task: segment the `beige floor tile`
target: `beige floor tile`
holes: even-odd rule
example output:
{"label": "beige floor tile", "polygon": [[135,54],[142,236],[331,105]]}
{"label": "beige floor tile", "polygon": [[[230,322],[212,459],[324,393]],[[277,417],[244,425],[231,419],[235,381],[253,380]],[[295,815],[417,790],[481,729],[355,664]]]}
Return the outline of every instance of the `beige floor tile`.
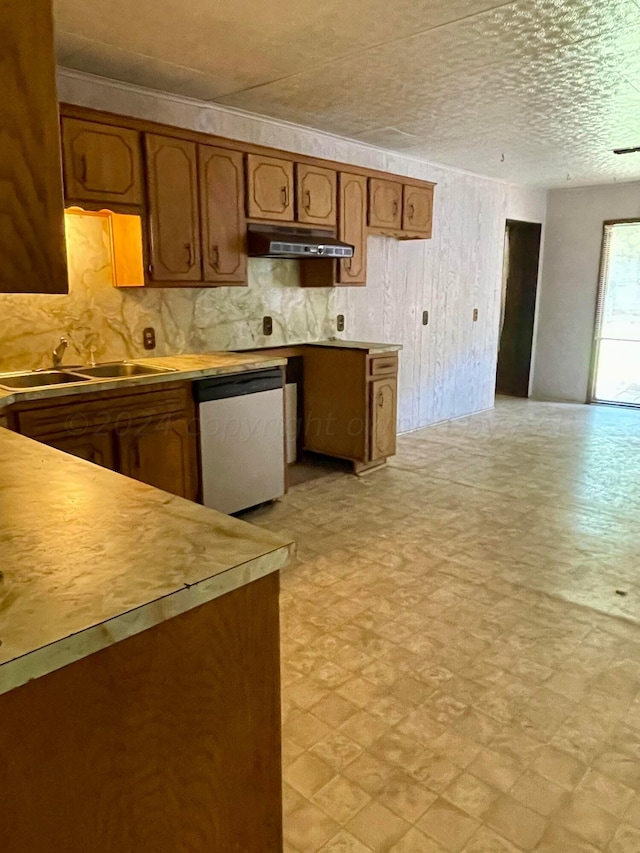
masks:
{"label": "beige floor tile", "polygon": [[415,822],[438,798],[437,794],[418,782],[399,768],[396,768],[386,780],[384,788],[377,799],[399,816],[411,823]]}
{"label": "beige floor tile", "polygon": [[622,818],[636,796],[634,791],[595,770],[590,768],[576,788],[576,793],[580,793],[604,810],[617,817]]}
{"label": "beige floor tile", "polygon": [[486,822],[501,835],[524,850],[533,850],[541,838],[546,828],[547,824],[545,819],[509,796],[503,795],[489,808],[485,815]]}
{"label": "beige floor tile", "polygon": [[320,849],[319,853],[372,853],[371,848],[363,844],[356,838],[345,830],[342,829]]}
{"label": "beige floor tile", "polygon": [[527,770],[509,792],[509,796],[531,809],[543,817],[547,817],[557,810],[568,796],[568,792],[563,788],[548,780],[531,770]]}
{"label": "beige floor tile", "polygon": [[345,824],[370,801],[371,797],[355,783],[341,775],[336,775],[327,784],[315,792],[311,800],[339,824]]}
{"label": "beige floor tile", "polygon": [[396,844],[390,849],[390,853],[445,853],[444,848],[432,839],[429,838],[416,828],[412,827],[406,835]]}
{"label": "beige floor tile", "polygon": [[340,731],[335,730],[309,748],[309,752],[336,770],[339,770],[351,762],[364,751],[362,747]]}
{"label": "beige floor tile", "polygon": [[337,833],[340,828],[338,824],[328,816],[320,809],[309,802],[305,802],[289,813],[284,823],[284,834],[286,841],[304,853],[315,853],[324,844]]}
{"label": "beige floor tile", "polygon": [[308,798],[326,784],[335,776],[335,770],[310,753],[304,753],[285,769],[283,776],[286,782],[294,789],[304,796]]}
{"label": "beige floor tile", "polygon": [[640,830],[640,795],[636,795],[627,808],[624,815],[624,821],[630,824]]}
{"label": "beige floor tile", "polygon": [[595,847],[587,841],[571,832],[564,827],[551,823],[545,832],[541,840],[536,849],[536,853],[602,853],[602,851]]}
{"label": "beige floor tile", "polygon": [[450,853],[457,853],[461,851],[480,825],[479,822],[444,799],[438,799],[427,811],[418,822],[418,827],[428,836],[436,841]]}
{"label": "beige floor tile", "polygon": [[366,806],[347,824],[346,828],[363,843],[378,853],[385,853],[409,830],[410,825],[379,803],[371,802]]}
{"label": "beige floor tile", "polygon": [[567,789],[573,789],[580,781],[587,771],[587,767],[581,762],[572,756],[552,746],[547,746],[542,751],[532,766],[538,774]]}
{"label": "beige floor tile", "polygon": [[471,816],[481,819],[489,807],[499,796],[501,792],[476,777],[465,773],[460,776],[445,790],[443,797]]}
{"label": "beige floor tile", "polygon": [[395,768],[386,762],[377,758],[369,753],[365,752],[344,768],[342,774],[360,786],[371,795],[379,795],[384,789],[387,782],[394,772]]}
{"label": "beige floor tile", "polygon": [[334,692],[328,692],[325,696],[318,701],[310,710],[316,717],[332,727],[338,727],[354,716],[359,710],[356,705]]}
{"label": "beige floor tile", "polygon": [[584,793],[573,792],[553,817],[554,821],[598,847],[605,848],[619,825],[619,820],[594,803],[592,797],[587,797]]}
{"label": "beige floor tile", "polygon": [[[464,848],[464,853],[521,853],[521,848],[517,847],[509,841],[488,827],[483,825],[474,834],[469,842]],[[566,850],[562,853],[569,853]]]}
{"label": "beige floor tile", "polygon": [[618,829],[608,849],[612,853],[637,853],[640,849],[640,830],[628,824],[624,823]]}
{"label": "beige floor tile", "polygon": [[503,792],[508,791],[520,777],[524,771],[524,767],[511,757],[486,749],[481,751],[475,760],[468,766],[468,772]]}

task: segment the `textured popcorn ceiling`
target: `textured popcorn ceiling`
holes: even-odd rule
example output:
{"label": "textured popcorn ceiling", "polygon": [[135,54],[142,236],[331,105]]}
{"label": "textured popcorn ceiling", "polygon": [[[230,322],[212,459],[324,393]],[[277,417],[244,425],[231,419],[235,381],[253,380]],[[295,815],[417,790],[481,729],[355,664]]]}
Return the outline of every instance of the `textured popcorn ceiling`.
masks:
{"label": "textured popcorn ceiling", "polygon": [[357,0],[111,0],[107,3],[88,3],[84,0],[55,0],[59,64],[67,67],[304,124],[425,159],[521,183],[558,186],[640,179],[640,154],[615,156],[612,148],[640,145],[640,0]]}

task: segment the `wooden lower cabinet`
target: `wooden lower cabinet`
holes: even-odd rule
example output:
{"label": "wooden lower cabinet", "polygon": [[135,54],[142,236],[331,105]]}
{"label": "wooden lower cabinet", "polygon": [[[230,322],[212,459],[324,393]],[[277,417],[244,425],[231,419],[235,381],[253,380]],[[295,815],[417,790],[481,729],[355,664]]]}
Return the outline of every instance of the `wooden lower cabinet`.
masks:
{"label": "wooden lower cabinet", "polygon": [[116,433],[119,452],[120,472],[157,488],[195,500],[197,495],[196,469],[193,463],[193,425],[186,416],[160,418]]}
{"label": "wooden lower cabinet", "polygon": [[140,386],[134,394],[131,388],[120,391],[94,392],[16,405],[10,412],[10,424],[16,431],[66,452],[187,499],[196,500],[198,495],[197,450],[194,428],[195,418],[190,384],[177,382],[150,386]]}
{"label": "wooden lower cabinet", "polygon": [[116,451],[113,433],[107,432],[96,432],[87,434],[49,437],[43,442],[62,451],[112,470],[116,470]]}
{"label": "wooden lower cabinet", "polygon": [[304,450],[352,460],[356,473],[381,464],[396,451],[397,392],[398,354],[372,355],[363,350],[311,346],[304,349]]}
{"label": "wooden lower cabinet", "polygon": [[182,851],[221,853],[282,853],[281,743],[278,575],[277,571],[0,696],[0,755],[2,759],[3,816],[0,825],[0,849],[5,853],[176,853]]}

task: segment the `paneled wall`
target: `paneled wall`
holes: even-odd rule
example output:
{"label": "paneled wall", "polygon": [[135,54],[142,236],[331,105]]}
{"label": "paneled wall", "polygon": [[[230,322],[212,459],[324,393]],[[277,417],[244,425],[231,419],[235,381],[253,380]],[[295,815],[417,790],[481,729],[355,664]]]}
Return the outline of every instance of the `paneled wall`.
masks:
{"label": "paneled wall", "polygon": [[[506,218],[544,221],[546,194],[451,170],[302,127],[62,70],[59,74],[58,91],[64,101],[350,163],[376,168],[437,182],[434,240],[407,243],[379,237],[368,238],[368,287],[327,293],[323,298],[302,297],[298,315],[302,320],[293,336],[286,327],[284,302],[292,288],[280,288],[269,303],[281,339],[312,339],[320,327],[330,332],[337,313],[346,314],[346,338],[398,342],[405,346],[400,358],[399,429],[404,431],[487,408],[493,405],[504,228]],[[240,325],[244,305],[262,302],[226,288],[215,300],[225,299],[226,338],[237,342],[240,338],[228,325],[230,316]],[[174,324],[193,322],[194,313],[184,302],[199,300],[197,289],[162,298]],[[183,334],[182,349],[206,349],[220,337],[211,329],[200,329],[198,335]],[[269,287],[263,276],[254,276],[251,288]],[[123,301],[148,298],[149,294],[117,296]],[[430,325],[422,327],[422,310],[430,310]],[[216,326],[215,311],[207,314],[207,324]],[[479,309],[478,323],[471,321],[474,307]]]}

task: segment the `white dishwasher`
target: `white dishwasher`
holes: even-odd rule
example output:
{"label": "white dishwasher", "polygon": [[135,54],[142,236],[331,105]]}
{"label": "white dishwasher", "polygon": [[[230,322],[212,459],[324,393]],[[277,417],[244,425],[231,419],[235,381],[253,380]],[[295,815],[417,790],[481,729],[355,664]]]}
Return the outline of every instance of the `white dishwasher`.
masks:
{"label": "white dishwasher", "polygon": [[199,407],[199,425],[203,505],[230,514],[282,496],[285,490],[283,374],[280,367],[201,380],[194,384],[195,399]]}

